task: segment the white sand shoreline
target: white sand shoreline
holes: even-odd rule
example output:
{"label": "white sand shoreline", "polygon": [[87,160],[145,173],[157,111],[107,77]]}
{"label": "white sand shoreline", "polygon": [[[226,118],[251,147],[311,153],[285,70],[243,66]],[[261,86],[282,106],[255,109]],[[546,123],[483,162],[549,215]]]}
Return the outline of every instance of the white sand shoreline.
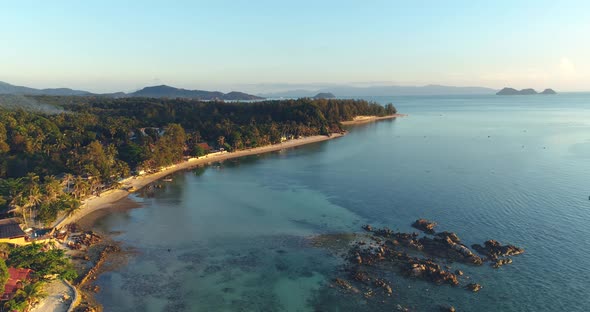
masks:
{"label": "white sand shoreline", "polygon": [[382,120],[393,119],[400,117],[405,117],[408,115],[402,114],[392,114],[394,115],[380,116],[381,117],[375,116],[358,116],[354,117],[352,121],[345,121],[341,122],[343,126],[344,125],[346,126],[353,125],[357,125],[362,124],[369,123]]}
{"label": "white sand shoreline", "polygon": [[[55,224],[55,228],[60,228],[70,223],[75,222],[85,216],[95,211],[110,207],[115,202],[126,197],[132,193],[128,190],[138,190],[151,183],[178,171],[192,168],[197,166],[219,161],[253,155],[261,154],[329,140],[341,137],[346,133],[334,133],[329,136],[319,135],[291,140],[278,144],[264,146],[250,149],[246,149],[235,152],[210,155],[204,157],[192,158],[186,161],[162,169],[158,172],[141,176],[135,176],[127,178],[121,181],[122,186],[117,189],[113,189],[102,192],[99,196],[92,196],[84,200],[81,209],[70,216],[64,217]],[[358,125],[388,119],[407,116],[402,114],[395,114],[393,115],[379,117],[375,116],[357,116],[351,121],[342,122],[343,125]]]}
{"label": "white sand shoreline", "polygon": [[108,208],[111,204],[131,194],[127,189],[138,190],[151,183],[178,171],[188,169],[213,162],[276,151],[333,139],[344,136],[346,134],[334,133],[329,136],[320,135],[291,140],[282,143],[249,149],[242,150],[235,152],[218,154],[199,158],[193,158],[175,165],[164,168],[158,172],[141,176],[135,176],[127,178],[121,181],[121,188],[108,190],[102,193],[98,196],[92,196],[84,200],[81,209],[72,215],[65,217],[56,223],[55,227],[60,228],[70,223],[75,222],[85,216],[93,212],[104,208]]}

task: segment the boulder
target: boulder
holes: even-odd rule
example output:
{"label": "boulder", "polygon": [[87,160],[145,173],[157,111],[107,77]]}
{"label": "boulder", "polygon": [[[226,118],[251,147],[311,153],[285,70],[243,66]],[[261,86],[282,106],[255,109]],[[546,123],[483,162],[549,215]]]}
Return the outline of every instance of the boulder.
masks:
{"label": "boulder", "polygon": [[466,286],[467,289],[473,292],[477,292],[481,290],[483,288],[480,284],[476,283],[471,283]]}
{"label": "boulder", "polygon": [[434,222],[424,219],[418,219],[412,224],[412,228],[413,227],[424,232],[428,234],[434,234],[434,229],[437,224]]}

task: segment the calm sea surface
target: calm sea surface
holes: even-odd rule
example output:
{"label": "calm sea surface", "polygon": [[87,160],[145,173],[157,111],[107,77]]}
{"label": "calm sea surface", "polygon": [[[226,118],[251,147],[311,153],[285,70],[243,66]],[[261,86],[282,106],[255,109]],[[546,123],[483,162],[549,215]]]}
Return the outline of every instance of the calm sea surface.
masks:
{"label": "calm sea surface", "polygon": [[[122,231],[115,238],[134,250],[125,266],[101,275],[97,282],[103,290],[96,296],[108,311],[392,311],[398,303],[418,311],[436,311],[440,305],[453,305],[460,311],[589,311],[590,304],[590,94],[562,94],[553,96],[380,97],[371,99],[383,103],[391,102],[408,117],[355,127],[343,138],[280,152],[228,161],[223,164],[176,174],[174,180],[152,194],[131,197],[143,204],[143,208],[114,213],[97,221],[96,228],[105,231]],[[485,287],[478,293],[471,293],[459,287],[439,286],[394,275],[390,276],[394,291],[392,300],[379,305],[360,296],[339,295],[328,286],[333,278],[341,275],[342,256],[308,245],[307,237],[319,234],[360,231],[364,223],[412,232],[409,226],[416,218],[427,218],[439,222],[438,230],[455,231],[467,245],[493,239],[525,248],[526,253],[513,258],[514,263],[496,270],[486,265],[479,267],[452,264]]]}

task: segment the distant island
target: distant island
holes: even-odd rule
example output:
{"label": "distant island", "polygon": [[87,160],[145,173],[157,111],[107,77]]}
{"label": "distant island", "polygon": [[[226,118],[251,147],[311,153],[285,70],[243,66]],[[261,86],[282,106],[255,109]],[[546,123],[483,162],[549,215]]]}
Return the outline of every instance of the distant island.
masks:
{"label": "distant island", "polygon": [[59,96],[98,96],[114,98],[140,97],[159,98],[169,98],[171,99],[178,98],[209,101],[212,100],[226,100],[230,101],[247,100],[261,100],[265,98],[241,92],[233,91],[228,93],[224,93],[216,91],[190,90],[163,85],[146,87],[140,90],[130,93],[118,92],[112,93],[98,94],[80,90],[75,90],[67,88],[37,89],[28,87],[12,85],[4,82],[0,82],[0,94],[17,95],[36,95]]}
{"label": "distant island", "polygon": [[546,95],[553,94],[557,94],[555,91],[549,88],[540,93],[536,92],[534,89],[530,88],[519,90],[517,90],[513,88],[506,87],[495,94],[497,95],[529,95],[542,94]]}
{"label": "distant island", "polygon": [[322,92],[317,94],[312,98],[317,99],[332,99],[337,97],[333,94],[328,92]]}
{"label": "distant island", "polygon": [[[293,89],[285,89],[282,91],[259,93],[257,95],[267,98],[293,98],[312,97],[319,93],[329,93],[338,94],[338,97],[353,97],[376,96],[411,96],[434,95],[488,95],[496,93],[497,89],[478,87],[461,87],[437,85],[413,86],[380,85],[370,86],[334,85],[312,85],[294,85]],[[279,88],[286,88],[282,84]]]}

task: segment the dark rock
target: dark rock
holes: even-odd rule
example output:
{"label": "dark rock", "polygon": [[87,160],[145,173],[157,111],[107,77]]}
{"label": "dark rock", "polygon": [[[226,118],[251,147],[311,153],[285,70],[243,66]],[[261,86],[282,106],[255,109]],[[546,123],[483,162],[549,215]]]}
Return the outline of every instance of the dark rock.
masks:
{"label": "dark rock", "polygon": [[502,266],[507,264],[511,264],[512,263],[512,259],[511,258],[507,258],[505,259],[497,259],[492,265],[493,268],[498,268]]}
{"label": "dark rock", "polygon": [[383,288],[385,292],[389,295],[391,295],[393,292],[390,284],[386,281],[382,279],[377,279],[374,284],[378,287]]}
{"label": "dark rock", "polygon": [[460,243],[461,242],[460,238],[454,233],[445,231],[443,232],[438,233],[434,236],[445,239],[448,238],[452,241],[456,243]]}
{"label": "dark rock", "polygon": [[483,287],[479,284],[475,283],[471,283],[466,286],[467,289],[473,292],[477,292],[481,290]]}
{"label": "dark rock", "polygon": [[370,276],[366,273],[366,272],[355,269],[353,269],[350,273],[352,279],[365,284],[369,284],[369,283],[371,280]]}
{"label": "dark rock", "polygon": [[422,259],[414,258],[409,260],[404,268],[404,273],[410,276],[424,279],[429,281],[440,285],[445,283],[454,286],[458,285],[459,283],[455,274],[449,272],[444,270],[436,263],[429,259]]}
{"label": "dark rock", "polygon": [[354,293],[359,293],[359,290],[357,289],[353,286],[347,281],[339,278],[336,278],[334,281],[335,284],[340,288],[345,290],[350,291]]}
{"label": "dark rock", "polygon": [[368,225],[363,225],[362,228],[366,231],[371,232],[372,230],[372,229],[371,225],[367,224]]}
{"label": "dark rock", "polygon": [[455,261],[478,265],[482,265],[483,261],[480,257],[475,254],[466,246],[460,243],[460,238],[454,233],[442,232],[437,234],[434,238],[424,237],[419,240],[421,245],[424,246],[424,251],[432,255]]}
{"label": "dark rock", "polygon": [[493,240],[489,240],[484,243],[484,246],[477,244],[472,245],[472,248],[476,250],[476,251],[489,257],[493,260],[495,260],[499,257],[502,257],[518,255],[524,253],[524,249],[517,247],[513,245],[502,245],[497,241]]}
{"label": "dark rock", "polygon": [[412,224],[412,228],[413,227],[424,232],[428,234],[434,234],[434,229],[437,224],[434,222],[424,219],[418,219]]}

